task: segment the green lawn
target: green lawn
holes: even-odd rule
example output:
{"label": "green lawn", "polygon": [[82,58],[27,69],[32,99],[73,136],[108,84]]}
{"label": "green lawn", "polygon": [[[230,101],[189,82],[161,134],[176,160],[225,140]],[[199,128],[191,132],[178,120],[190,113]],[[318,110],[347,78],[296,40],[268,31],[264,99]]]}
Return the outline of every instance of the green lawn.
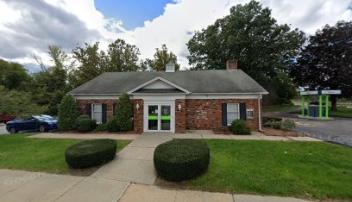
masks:
{"label": "green lawn", "polygon": [[253,141],[207,140],[211,153],[211,162],[208,171],[203,175],[193,180],[185,182],[182,184],[189,188],[214,191],[242,193],[248,193],[292,196],[306,198],[312,198],[325,199],[329,198],[338,199],[352,199],[352,149],[347,147],[340,146],[327,143],[307,142],[285,142]]}
{"label": "green lawn", "polygon": [[[0,136],[0,168],[5,169],[13,169],[33,171],[41,171],[53,173],[66,173],[71,172],[67,165],[65,161],[64,153],[66,148],[71,145],[75,143],[80,142],[80,140],[44,139],[38,139],[26,138],[26,135],[23,135],[12,135]],[[127,145],[130,141],[123,140],[119,140],[117,146],[118,144],[118,150],[120,150]]]}
{"label": "green lawn", "polygon": [[339,106],[336,108],[338,109],[333,112],[331,112],[333,117],[348,118],[352,118],[352,108],[342,107],[344,106]]}

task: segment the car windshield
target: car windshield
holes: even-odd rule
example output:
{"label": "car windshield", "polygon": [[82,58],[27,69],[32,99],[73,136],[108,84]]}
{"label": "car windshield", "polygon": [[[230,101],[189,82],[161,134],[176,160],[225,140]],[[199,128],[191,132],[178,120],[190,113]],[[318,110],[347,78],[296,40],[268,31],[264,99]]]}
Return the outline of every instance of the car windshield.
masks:
{"label": "car windshield", "polygon": [[53,121],[57,120],[55,118],[49,115],[41,115],[42,118],[48,120]]}

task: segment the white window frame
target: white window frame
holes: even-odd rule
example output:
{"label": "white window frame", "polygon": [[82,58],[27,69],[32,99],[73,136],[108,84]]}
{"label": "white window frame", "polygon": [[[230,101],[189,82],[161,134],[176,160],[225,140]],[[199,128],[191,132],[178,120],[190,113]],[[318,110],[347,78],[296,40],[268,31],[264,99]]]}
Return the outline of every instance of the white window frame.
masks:
{"label": "white window frame", "polygon": [[[227,125],[230,126],[233,121],[236,120],[240,119],[240,107],[239,103],[227,103]],[[232,114],[238,115],[233,117],[236,117],[232,120],[229,119],[229,113],[234,113]],[[237,113],[236,111],[234,112],[230,112],[230,107],[235,107],[235,110],[237,107]]]}
{"label": "white window frame", "polygon": [[[91,119],[96,121],[97,124],[101,124],[103,120],[103,109],[102,104],[97,103],[95,104],[91,104],[91,117],[92,117]],[[101,121],[99,121],[95,119],[95,115],[93,115],[100,112],[96,112],[94,111],[95,107],[94,106],[96,105],[100,105],[101,107],[101,113],[100,111],[101,115]]]}
{"label": "white window frame", "polygon": [[[254,119],[254,109],[250,109],[252,108],[246,110],[246,115],[247,119]],[[252,114],[252,116],[249,116],[248,112],[251,112]]]}

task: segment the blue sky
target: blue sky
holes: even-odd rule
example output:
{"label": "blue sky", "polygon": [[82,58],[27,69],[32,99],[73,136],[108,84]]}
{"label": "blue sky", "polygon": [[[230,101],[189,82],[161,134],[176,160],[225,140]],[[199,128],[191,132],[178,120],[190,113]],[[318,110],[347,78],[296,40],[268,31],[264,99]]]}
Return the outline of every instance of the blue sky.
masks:
{"label": "blue sky", "polygon": [[103,13],[105,17],[120,20],[123,22],[125,28],[132,29],[136,27],[143,26],[144,21],[153,19],[163,13],[165,4],[174,2],[171,0],[96,0],[95,3],[96,8]]}

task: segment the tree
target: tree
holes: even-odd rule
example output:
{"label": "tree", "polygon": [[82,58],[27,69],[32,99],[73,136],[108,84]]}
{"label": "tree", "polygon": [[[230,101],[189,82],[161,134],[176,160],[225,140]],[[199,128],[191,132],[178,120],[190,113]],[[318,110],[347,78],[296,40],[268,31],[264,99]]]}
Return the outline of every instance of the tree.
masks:
{"label": "tree", "polygon": [[[352,96],[352,37],[352,22],[339,22],[333,26],[326,25],[322,30],[317,31],[315,35],[310,37],[309,40],[308,45],[303,48],[301,53],[291,68],[291,74],[297,84],[304,87],[308,87],[311,89],[341,89],[343,98]],[[332,110],[336,109],[336,97],[332,96]]]}
{"label": "tree", "polygon": [[118,104],[117,107],[116,117],[118,125],[121,131],[127,131],[132,130],[132,124],[133,110],[133,106],[129,98],[128,94],[124,93],[119,98]]}
{"label": "tree", "polygon": [[31,92],[32,92],[34,102],[41,105],[48,105],[48,109],[45,113],[56,115],[58,111],[58,105],[65,94],[68,92],[69,88],[67,80],[67,71],[71,65],[65,64],[69,61],[68,55],[57,46],[49,46],[49,50],[48,53],[54,65],[50,67],[43,66],[42,71],[37,73],[33,74],[33,80]]}
{"label": "tree", "polygon": [[85,43],[84,47],[76,47],[73,51],[73,58],[79,63],[76,69],[70,72],[69,79],[70,83],[72,87],[76,87],[92,79],[105,72],[119,72],[136,71],[140,70],[140,66],[138,64],[139,49],[136,46],[128,44],[122,39],[118,39],[110,44],[109,44],[107,52],[99,50],[99,44],[98,42],[92,45]]}
{"label": "tree", "polygon": [[102,71],[107,72],[122,72],[135,71],[139,70],[138,59],[139,61],[138,55],[140,55],[139,49],[134,45],[127,44],[124,40],[120,39],[117,39],[117,40],[110,44],[109,43],[107,54],[107,67]]}
{"label": "tree", "polygon": [[156,71],[165,71],[166,67],[166,64],[171,61],[175,63],[175,70],[179,70],[180,66],[177,62],[177,56],[172,52],[171,51],[169,52],[167,47],[164,43],[161,48],[156,48],[156,51],[154,55],[153,60],[147,59],[146,61],[151,69],[151,70]]}
{"label": "tree", "polygon": [[59,129],[64,131],[67,130],[71,130],[75,128],[76,120],[78,118],[79,114],[78,110],[78,106],[74,98],[70,95],[65,95],[67,96],[64,96],[59,106],[58,117],[58,127]]}
{"label": "tree", "polygon": [[32,102],[31,95],[30,93],[21,91],[13,90],[8,90],[3,86],[0,85],[0,114],[7,114],[17,116],[27,116],[35,114],[39,114],[43,113],[46,109],[46,106],[40,106]]}
{"label": "tree", "polygon": [[27,72],[25,68],[21,65],[17,63],[13,63],[5,61],[0,59],[0,85],[2,85],[8,89],[13,90],[11,89],[20,90],[25,90],[27,86],[28,83],[30,83],[31,79],[30,75]]}
{"label": "tree", "polygon": [[230,59],[237,59],[239,68],[248,74],[262,85],[270,83],[279,74],[287,74],[289,64],[294,57],[298,54],[299,49],[304,41],[304,34],[297,29],[293,30],[286,24],[279,25],[271,15],[271,10],[268,8],[263,8],[257,1],[250,1],[249,3],[232,7],[229,15],[217,20],[214,24],[209,26],[201,31],[196,32],[191,40],[187,44],[190,55],[188,58],[193,69],[225,69],[226,61]]}
{"label": "tree", "polygon": [[98,42],[92,45],[85,43],[84,47],[76,47],[73,51],[73,57],[79,64],[76,69],[77,70],[73,70],[70,74],[70,82],[73,87],[79,86],[80,85],[96,77],[102,73],[104,71],[102,71],[106,65],[106,56],[104,52],[103,51],[99,51],[99,44]]}

